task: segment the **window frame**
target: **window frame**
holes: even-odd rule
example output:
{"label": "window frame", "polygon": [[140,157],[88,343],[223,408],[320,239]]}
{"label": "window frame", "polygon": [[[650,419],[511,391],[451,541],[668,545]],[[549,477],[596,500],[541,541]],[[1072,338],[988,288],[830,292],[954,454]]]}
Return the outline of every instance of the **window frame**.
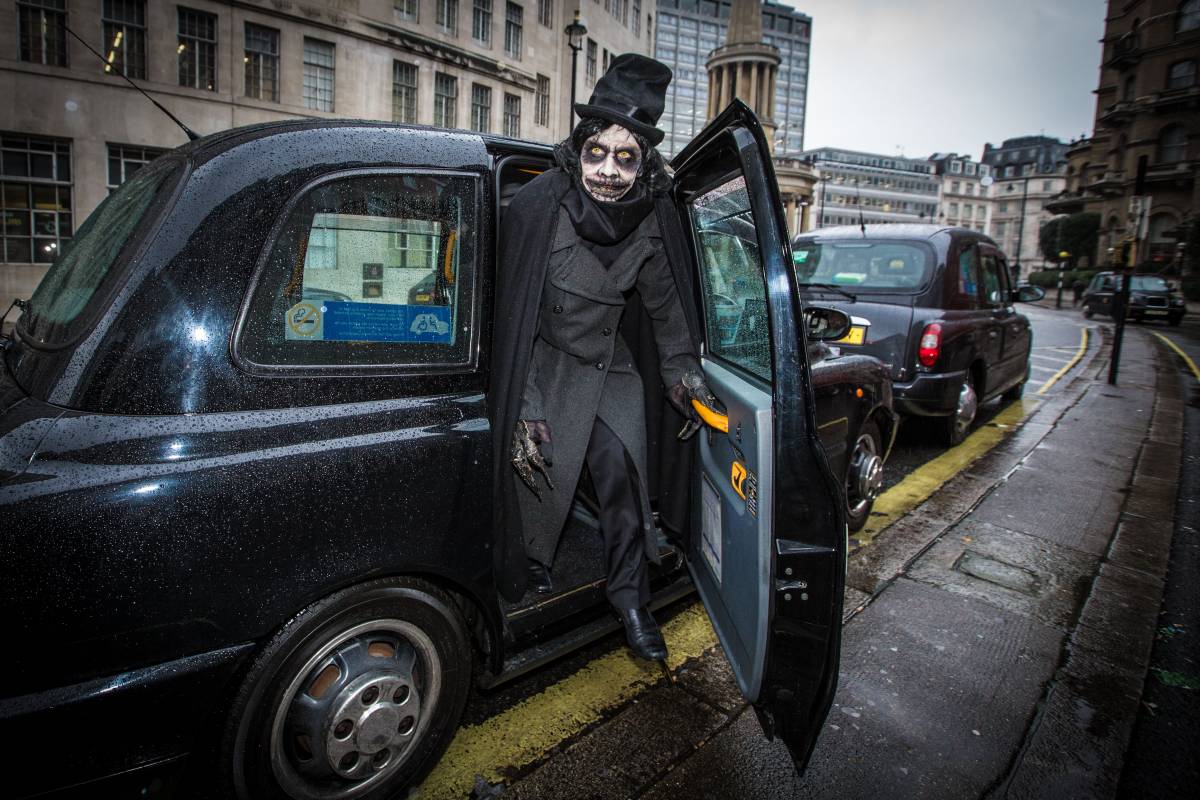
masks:
{"label": "window frame", "polygon": [[[23,153],[28,167],[34,154],[49,155],[53,176],[48,178],[33,176],[28,168],[24,176],[16,174],[8,175],[0,163],[0,185],[22,187],[26,205],[14,207],[5,211],[28,214],[23,232],[9,236],[6,226],[0,229],[0,265],[31,264],[49,267],[64,250],[64,243],[75,238],[78,226],[75,213],[74,158],[74,139],[0,130],[0,139],[10,140],[4,149]],[[9,238],[28,240],[30,257],[26,261],[7,260],[7,242]],[[39,187],[54,190],[56,207],[52,209],[39,209],[36,204],[35,191]],[[54,232],[52,236],[37,234],[36,227],[39,214],[54,214]],[[49,261],[37,259],[35,255],[39,240],[53,240],[55,253]],[[67,179],[60,177],[61,158],[65,158]],[[60,193],[64,188],[69,199],[64,211]],[[67,236],[62,233],[64,217],[71,231]],[[22,140],[19,147],[10,142]],[[33,147],[35,142],[42,147]]]}
{"label": "window frame", "polygon": [[[220,91],[219,72],[219,15],[206,11],[180,5],[176,7],[177,71],[177,82],[179,86],[200,91],[207,91],[215,93]],[[195,15],[210,18],[212,23],[212,39],[203,39],[195,35],[185,34],[180,30],[185,14]],[[202,77],[200,65],[201,45],[206,48],[211,47],[211,59],[212,83],[211,87],[201,85]],[[190,56],[192,52],[196,53],[192,59],[195,83],[184,82],[183,68],[185,56]],[[186,50],[185,41],[194,44],[194,51]]]}
{"label": "window frame", "polygon": [[[1184,59],[1172,63],[1168,66],[1165,87],[1167,91],[1188,89],[1194,87],[1197,82],[1197,61],[1193,59]],[[1177,77],[1186,77],[1187,83],[1177,83]],[[1179,76],[1175,74],[1177,68],[1182,72]]]}
{"label": "window frame", "polygon": [[510,0],[506,0],[505,13],[505,36],[504,49],[505,55],[514,60],[521,61],[523,56],[523,6]]}
{"label": "window frame", "polygon": [[[399,59],[393,59],[392,96],[392,121],[404,124],[416,124],[418,120],[419,88],[419,68],[417,64]],[[397,108],[398,102],[402,102],[402,96],[396,89],[401,88],[411,91],[411,119],[397,118]],[[411,69],[413,80],[412,84],[402,83],[396,78],[400,77],[400,73]],[[408,110],[406,105],[404,110]]]}
{"label": "window frame", "polygon": [[493,91],[491,86],[473,81],[471,87],[471,130],[482,133],[490,133],[491,117],[493,105],[492,100]]}
{"label": "window frame", "polygon": [[519,139],[521,135],[522,104],[520,95],[504,91],[502,105],[502,125],[503,135],[510,138]]}
{"label": "window frame", "polygon": [[[130,78],[145,79],[148,71],[147,38],[147,4],[145,0],[125,0],[140,3],[142,24],[119,18],[112,13],[114,0],[103,0],[101,7],[101,37],[109,54],[104,70],[105,74],[123,74]],[[141,47],[133,49],[133,54],[141,59],[132,65],[137,69],[130,71],[130,41],[137,38]],[[109,29],[120,32],[120,43],[118,47],[109,42]],[[119,51],[122,73],[114,73],[115,57]],[[131,35],[131,30],[137,36]]]}
{"label": "window frame", "polygon": [[[106,142],[107,162],[111,162],[114,158],[120,163],[121,181],[115,184],[111,182],[111,163],[106,163],[106,187],[110,195],[133,176],[126,173],[125,164],[130,163],[136,163],[141,165],[137,171],[147,166],[159,157],[169,152],[168,148],[129,144],[110,141]],[[127,151],[136,151],[141,157],[132,157],[132,152],[127,154]]]}
{"label": "window frame", "polygon": [[[433,99],[433,108],[434,112],[433,123],[435,127],[450,129],[458,129],[457,114],[459,98],[458,86],[459,80],[458,76],[446,72],[434,71]],[[453,94],[443,94],[439,92],[438,81],[442,76],[448,80],[448,86],[453,89]],[[444,98],[449,102],[442,102],[442,120],[438,120],[438,106],[440,98]],[[452,118],[447,121],[447,109]]]}
{"label": "window frame", "polygon": [[486,49],[492,49],[492,30],[494,25],[493,12],[494,5],[493,0],[472,0],[472,40]]}
{"label": "window frame", "polygon": [[[69,49],[70,43],[66,29],[69,12],[66,0],[62,0],[61,7],[51,7],[37,0],[16,0],[17,55],[17,59],[22,63],[39,64],[44,66],[63,67],[70,67]],[[35,35],[31,32],[22,37],[23,29],[22,20],[23,12],[35,12],[44,20],[51,15],[55,18],[58,38],[55,42],[57,58],[53,61],[46,59],[49,50],[46,46],[48,39],[39,36],[39,58],[34,59],[30,48],[31,57],[25,58],[24,40],[32,41]],[[49,26],[45,26],[49,35]]]}
{"label": "window frame", "polygon": [[[282,33],[279,29],[247,20],[243,26],[244,76],[243,92],[246,97],[266,102],[279,103],[281,76],[280,70]],[[263,50],[251,49],[250,38],[251,29],[256,29],[258,33],[267,32],[273,35],[274,53]],[[268,96],[264,96],[263,88],[266,84],[265,66],[269,63],[273,64],[272,89]],[[257,63],[257,94],[251,94],[252,76]]]}
{"label": "window frame", "polygon": [[[230,347],[230,357],[237,368],[252,376],[315,377],[414,377],[448,375],[475,375],[481,372],[481,349],[484,306],[483,296],[486,285],[484,278],[491,232],[484,211],[485,176],[478,171],[430,168],[370,167],[329,172],[316,177],[295,191],[276,217],[255,263],[254,269],[236,316]],[[329,183],[360,178],[387,177],[402,179],[408,176],[465,178],[471,181],[474,202],[470,205],[471,229],[476,233],[470,251],[474,259],[470,283],[470,299],[459,311],[456,323],[469,325],[464,350],[467,360],[460,362],[430,362],[419,364],[396,362],[381,364],[258,364],[243,355],[243,339],[255,296],[277,245],[297,207],[315,190]]]}
{"label": "window frame", "polygon": [[[336,70],[337,48],[336,43],[312,36],[303,36],[302,41],[302,73],[301,98],[306,109],[326,113],[336,113]],[[315,71],[312,76],[319,79],[327,70],[330,79],[329,108],[323,108],[316,104],[320,102],[319,86],[313,88],[319,93],[309,97],[308,88],[305,84],[308,77],[308,71],[311,66]],[[327,65],[308,60],[309,42],[329,47],[331,65]]]}

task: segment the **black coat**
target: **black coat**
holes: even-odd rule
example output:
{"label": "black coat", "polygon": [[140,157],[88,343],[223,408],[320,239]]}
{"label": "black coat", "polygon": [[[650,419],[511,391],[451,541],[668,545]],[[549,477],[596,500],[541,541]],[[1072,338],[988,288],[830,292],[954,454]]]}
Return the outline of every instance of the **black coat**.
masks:
{"label": "black coat", "polygon": [[[493,439],[494,561],[498,588],[505,597],[515,601],[524,593],[526,580],[525,528],[531,522],[522,518],[522,498],[529,494],[509,461],[511,434],[520,414],[529,376],[548,268],[558,231],[562,197],[571,189],[571,178],[556,168],[536,178],[515,196],[502,221],[497,262],[497,291],[489,405]],[[664,401],[665,388],[658,378],[661,364],[653,321],[636,290],[627,297],[619,331],[641,376],[645,402],[646,474],[643,481],[657,504],[663,526],[669,530],[681,530],[685,524],[693,443],[679,444],[673,436],[685,420]],[[669,197],[657,197],[653,210],[681,305],[692,352],[696,352],[697,335],[695,295],[680,220]],[[578,475],[557,486],[556,507],[569,500]],[[559,433],[555,432],[555,459],[559,459]]]}

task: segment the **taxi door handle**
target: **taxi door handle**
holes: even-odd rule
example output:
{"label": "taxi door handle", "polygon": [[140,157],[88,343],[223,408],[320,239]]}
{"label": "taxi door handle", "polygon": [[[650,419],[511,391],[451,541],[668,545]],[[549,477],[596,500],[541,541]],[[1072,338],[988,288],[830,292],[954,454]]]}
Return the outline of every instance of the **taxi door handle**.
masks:
{"label": "taxi door handle", "polygon": [[713,428],[723,433],[728,433],[729,429],[729,424],[728,415],[720,413],[710,408],[702,403],[698,400],[692,398],[691,402],[693,407],[703,422]]}

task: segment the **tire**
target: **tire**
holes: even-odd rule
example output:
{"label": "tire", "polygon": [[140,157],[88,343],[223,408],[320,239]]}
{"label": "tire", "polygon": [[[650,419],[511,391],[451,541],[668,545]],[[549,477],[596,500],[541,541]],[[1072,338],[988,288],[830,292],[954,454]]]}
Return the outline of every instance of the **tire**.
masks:
{"label": "tire", "polygon": [[219,753],[224,796],[247,800],[301,798],[376,800],[394,796],[423,777],[447,747],[457,727],[467,697],[471,671],[471,652],[461,617],[451,599],[441,590],[415,578],[380,579],[336,593],[304,610],[280,629],[253,662],[232,702]]}
{"label": "tire", "polygon": [[883,455],[883,441],[879,427],[875,421],[868,419],[863,423],[847,461],[846,473],[844,479],[847,524],[850,532],[859,531],[865,524],[882,486]]}
{"label": "tire", "polygon": [[1178,316],[1169,318],[1168,323],[1171,327],[1179,327],[1182,321],[1182,316]]}
{"label": "tire", "polygon": [[978,398],[974,385],[973,376],[968,372],[964,379],[959,395],[957,410],[949,416],[937,418],[941,442],[948,447],[953,447],[961,443],[966,437],[977,415],[978,407]]}

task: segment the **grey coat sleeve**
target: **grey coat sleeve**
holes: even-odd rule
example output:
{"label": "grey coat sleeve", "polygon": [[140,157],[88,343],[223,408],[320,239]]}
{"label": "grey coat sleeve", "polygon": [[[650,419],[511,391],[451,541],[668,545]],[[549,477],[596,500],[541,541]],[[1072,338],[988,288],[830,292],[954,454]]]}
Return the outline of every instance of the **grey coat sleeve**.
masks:
{"label": "grey coat sleeve", "polygon": [[[546,415],[544,410],[543,397],[537,383],[539,358],[530,358],[528,375],[522,398],[521,408],[519,419],[528,420],[546,420]],[[537,337],[535,333],[535,346],[536,348]]]}
{"label": "grey coat sleeve", "polygon": [[680,382],[686,372],[700,372],[698,357],[693,345],[680,299],[665,251],[659,250],[643,267],[638,276],[637,287],[644,306],[652,321],[654,336],[660,359],[660,371],[664,385],[668,388]]}

